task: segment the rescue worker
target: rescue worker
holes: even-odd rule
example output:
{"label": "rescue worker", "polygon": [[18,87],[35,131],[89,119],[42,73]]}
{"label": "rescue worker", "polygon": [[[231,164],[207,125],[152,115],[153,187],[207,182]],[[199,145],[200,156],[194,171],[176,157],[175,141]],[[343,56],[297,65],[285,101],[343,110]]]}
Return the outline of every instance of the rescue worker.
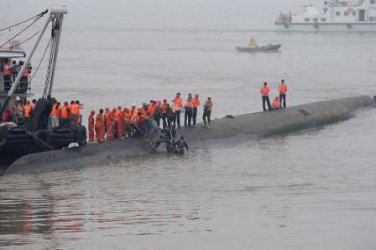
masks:
{"label": "rescue worker", "polygon": [[[20,81],[19,90],[20,93],[26,93],[28,88],[28,84],[31,67],[29,66],[22,72],[22,76]],[[22,61],[19,62],[20,70],[24,64],[24,62]]]}
{"label": "rescue worker", "polygon": [[192,104],[193,108],[192,113],[192,118],[193,126],[195,126],[196,125],[197,113],[199,105],[200,105],[199,96],[198,94],[195,94],[195,96],[192,100]]}
{"label": "rescue worker", "polygon": [[27,101],[25,105],[24,106],[24,124],[26,129],[29,130],[30,130],[31,115],[32,107],[30,103],[30,101]]}
{"label": "rescue worker", "polygon": [[109,108],[106,108],[105,110],[104,117],[105,121],[106,137],[107,140],[112,140],[113,138],[113,128],[114,118],[112,112],[110,112]]}
{"label": "rescue worker", "polygon": [[81,109],[81,105],[78,99],[77,101],[76,99],[75,103],[77,107],[78,111],[78,124],[81,125],[82,121],[82,116],[80,110]]}
{"label": "rescue worker", "polygon": [[70,115],[71,121],[73,125],[78,125],[79,123],[79,105],[77,105],[75,101],[71,101],[69,108],[70,108]]}
{"label": "rescue worker", "polygon": [[155,108],[154,115],[154,119],[156,122],[158,126],[158,128],[160,127],[161,113],[161,108],[160,110],[161,103],[158,99],[156,102],[155,100]]}
{"label": "rescue worker", "polygon": [[174,152],[177,154],[183,155],[186,148],[187,152],[189,149],[188,145],[185,141],[183,136],[181,136],[179,140],[177,140],[174,144]]}
{"label": "rescue worker", "polygon": [[149,117],[150,117],[154,118],[155,108],[156,108],[155,103],[155,101],[154,100],[150,100],[149,105],[147,105],[146,110],[147,113]]}
{"label": "rescue worker", "polygon": [[260,92],[262,96],[262,98],[263,110],[266,111],[265,103],[267,103],[269,112],[271,109],[270,101],[269,96],[270,90],[267,84],[267,82],[264,82],[264,83],[261,89],[260,88]]}
{"label": "rescue worker", "polygon": [[167,104],[167,111],[166,109],[167,117],[167,123],[168,127],[173,127],[171,126],[175,127],[176,113],[175,109],[173,108],[175,107],[171,107],[170,104]]}
{"label": "rescue worker", "polygon": [[88,118],[88,128],[89,142],[94,142],[95,138],[94,140],[95,135],[94,133],[95,123],[95,119],[94,114],[95,116],[95,112],[93,109],[90,113],[89,117]]}
{"label": "rescue worker", "polygon": [[279,98],[277,97],[275,97],[272,102],[272,110],[276,110],[280,109],[280,105]]}
{"label": "rescue worker", "polygon": [[180,98],[181,94],[179,93],[177,93],[176,96],[173,101],[173,105],[175,110],[175,119],[174,124],[175,128],[177,126],[180,130],[180,116],[183,105],[183,102],[181,96]]}
{"label": "rescue worker", "polygon": [[184,105],[184,125],[185,127],[189,126],[189,127],[191,126],[192,116],[193,109],[191,93],[187,100],[185,104]]}
{"label": "rescue worker", "polygon": [[5,59],[5,61],[3,65],[4,84],[4,90],[5,92],[9,91],[11,87],[11,83],[12,69],[10,63],[8,59]]}
{"label": "rescue worker", "polygon": [[131,136],[131,110],[130,112],[129,108],[125,107],[123,110],[124,116],[124,127],[125,137],[127,137]]}
{"label": "rescue worker", "polygon": [[113,121],[114,121],[113,124],[113,138],[116,139],[118,138],[117,127],[118,129],[117,125],[117,121],[116,123],[115,115],[117,110],[116,108],[113,108],[111,112],[112,113]]}
{"label": "rescue worker", "polygon": [[209,98],[208,96],[207,100],[204,105],[203,118],[203,122],[204,122],[203,126],[207,128],[210,128],[211,119],[211,115],[213,104],[213,103],[210,96]]}
{"label": "rescue worker", "polygon": [[69,102],[64,102],[64,104],[60,109],[60,126],[63,128],[70,128],[70,121],[71,123],[70,116],[70,109],[68,103]]}
{"label": "rescue worker", "polygon": [[162,127],[164,130],[167,126],[167,110],[168,104],[166,99],[165,98],[161,104],[160,103],[160,108],[162,123]]}
{"label": "rescue worker", "polygon": [[103,109],[100,109],[100,110],[96,117],[95,122],[95,128],[96,138],[98,143],[103,143],[104,141],[104,122]]}
{"label": "rescue worker", "polygon": [[124,123],[124,115],[121,106],[118,106],[118,108],[116,110],[114,118],[117,125],[117,135],[119,139],[124,139],[123,135]]}
{"label": "rescue worker", "polygon": [[37,104],[37,100],[35,99],[33,99],[31,103],[33,110],[35,108]]}
{"label": "rescue worker", "polygon": [[16,110],[17,121],[18,126],[22,126],[24,123],[24,106],[19,97],[17,97],[18,101],[17,99]]}
{"label": "rescue worker", "polygon": [[60,109],[60,103],[55,100],[54,99],[53,103],[49,117],[49,125],[51,129],[58,127],[59,127],[59,123]]}
{"label": "rescue worker", "polygon": [[283,108],[286,108],[286,97],[287,89],[287,85],[285,85],[285,82],[283,78],[281,81],[281,83],[278,88],[279,96],[280,106],[282,109],[282,100],[283,102]]}

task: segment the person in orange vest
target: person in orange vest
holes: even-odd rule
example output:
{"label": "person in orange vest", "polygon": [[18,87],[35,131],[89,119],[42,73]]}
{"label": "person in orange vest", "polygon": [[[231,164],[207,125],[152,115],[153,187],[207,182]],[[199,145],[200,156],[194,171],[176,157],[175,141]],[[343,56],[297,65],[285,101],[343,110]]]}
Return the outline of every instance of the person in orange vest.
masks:
{"label": "person in orange vest", "polygon": [[160,109],[162,121],[162,127],[164,130],[167,126],[167,110],[168,106],[167,99],[164,99],[162,103],[160,105]]}
{"label": "person in orange vest", "polygon": [[96,138],[98,143],[103,143],[104,141],[104,122],[103,109],[100,109],[100,110],[96,117],[95,124],[95,128]]}
{"label": "person in orange vest", "polygon": [[107,140],[112,140],[113,138],[113,126],[114,118],[112,112],[110,112],[109,108],[106,108],[105,110],[104,119],[105,117],[105,122],[106,134]]}
{"label": "person in orange vest", "polygon": [[[20,93],[26,93],[28,88],[29,75],[30,75],[31,70],[31,66],[29,66],[22,72],[22,76],[20,81],[20,85],[19,87]],[[19,62],[20,70],[24,64],[24,62],[22,61]]]}
{"label": "person in orange vest", "polygon": [[70,111],[69,107],[68,102],[64,102],[64,104],[60,109],[60,124],[62,128],[69,128],[71,124],[69,123],[71,122],[70,117]]}
{"label": "person in orange vest", "polygon": [[123,135],[124,123],[124,115],[121,106],[118,106],[117,110],[116,110],[114,118],[117,125],[117,135],[119,139],[124,139]]}
{"label": "person in orange vest", "polygon": [[276,110],[280,109],[280,105],[279,98],[277,97],[275,97],[272,102],[272,110]]}
{"label": "person in orange vest", "polygon": [[193,108],[192,101],[192,97],[190,93],[188,97],[188,98],[185,104],[184,105],[184,125],[185,127],[189,126],[189,127],[191,126],[192,116]]}
{"label": "person in orange vest", "polygon": [[264,82],[264,83],[260,91],[260,92],[262,96],[262,98],[263,110],[266,111],[265,103],[267,103],[269,112],[271,109],[270,101],[269,96],[270,90],[268,86],[267,82]]}
{"label": "person in orange vest", "polygon": [[173,101],[173,105],[175,110],[175,114],[174,127],[176,127],[177,126],[180,130],[180,116],[183,105],[183,102],[181,96],[180,98],[181,94],[179,93],[177,93],[176,96]]}
{"label": "person in orange vest", "polygon": [[148,105],[146,110],[149,117],[154,117],[155,110],[156,106],[155,106],[156,104],[154,100],[150,100],[150,101],[149,105]]}
{"label": "person in orange vest", "polygon": [[54,99],[50,114],[50,128],[52,129],[58,127],[59,127],[59,123],[60,109],[60,103],[55,100]]}
{"label": "person in orange vest", "polygon": [[4,91],[6,92],[10,90],[11,86],[11,80],[12,72],[10,63],[8,59],[5,59],[5,61],[3,65],[4,84]]}
{"label": "person in orange vest", "polygon": [[211,97],[208,97],[207,100],[204,105],[203,118],[203,122],[204,122],[203,126],[207,128],[210,128],[211,120],[211,114],[213,106],[213,101],[212,103]]}
{"label": "person in orange vest", "polygon": [[158,100],[153,102],[155,102],[154,120],[156,121],[156,122],[158,126],[158,128],[160,127],[160,123],[161,117],[162,116],[160,106],[161,108],[161,102]]}
{"label": "person in orange vest", "polygon": [[79,106],[73,101],[72,100],[69,107],[70,111],[70,115],[71,121],[73,125],[78,125]]}
{"label": "person in orange vest", "polygon": [[195,126],[196,125],[197,113],[199,105],[200,105],[199,96],[198,94],[195,94],[195,96],[192,100],[192,104],[193,108],[192,113],[192,118],[193,126]]}
{"label": "person in orange vest", "polygon": [[124,125],[125,137],[127,137],[131,136],[131,113],[129,109],[130,108],[125,107],[123,110],[124,118]]}
{"label": "person in orange vest", "polygon": [[28,100],[24,106],[24,119],[25,127],[28,131],[30,128],[31,117],[32,105],[31,107],[30,100],[29,102]]}
{"label": "person in orange vest", "polygon": [[94,142],[94,138],[95,134],[94,135],[95,121],[95,117],[94,119],[95,112],[93,109],[90,113],[89,117],[88,118],[88,128],[89,142]]}
{"label": "person in orange vest", "polygon": [[286,108],[286,101],[287,85],[285,83],[284,78],[283,80],[282,78],[281,83],[278,88],[279,96],[280,106],[282,109],[282,100],[283,102],[283,108]]}
{"label": "person in orange vest", "polygon": [[81,105],[78,99],[77,101],[76,99],[75,103],[77,107],[78,119],[78,124],[81,125],[82,121],[82,116],[80,111],[81,107]]}

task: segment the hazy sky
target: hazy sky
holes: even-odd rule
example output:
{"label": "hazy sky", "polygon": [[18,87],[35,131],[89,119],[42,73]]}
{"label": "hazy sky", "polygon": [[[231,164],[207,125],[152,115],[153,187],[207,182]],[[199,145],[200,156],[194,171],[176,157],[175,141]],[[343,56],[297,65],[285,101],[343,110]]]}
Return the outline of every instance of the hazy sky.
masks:
{"label": "hazy sky", "polygon": [[[162,29],[164,28],[175,29],[256,29],[273,28],[274,18],[278,15],[281,10],[288,10],[299,11],[300,5],[310,3],[320,4],[323,1],[315,0],[213,0],[105,0],[62,0],[58,1],[46,0],[2,0],[4,6],[8,6],[9,10],[5,8],[0,8],[0,27],[4,26],[3,24],[13,22],[38,12],[55,3],[66,5],[69,9],[69,13],[67,25],[79,27],[96,27],[142,29]],[[17,9],[19,15],[15,15]]]}

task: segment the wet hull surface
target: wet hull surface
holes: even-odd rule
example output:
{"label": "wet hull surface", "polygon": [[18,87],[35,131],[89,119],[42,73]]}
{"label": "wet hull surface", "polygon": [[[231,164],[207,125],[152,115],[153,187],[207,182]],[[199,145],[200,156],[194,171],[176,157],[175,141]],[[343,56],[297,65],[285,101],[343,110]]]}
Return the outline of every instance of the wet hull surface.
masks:
{"label": "wet hull surface", "polygon": [[[337,122],[343,120],[348,119],[355,110],[363,107],[373,107],[374,101],[370,96],[360,96],[328,101],[320,102],[291,107],[287,109],[269,112],[263,112],[240,115],[233,118],[226,118],[218,119],[213,121],[210,129],[205,128],[200,125],[193,127],[183,128],[180,132],[188,143],[194,147],[198,147],[216,142],[220,144],[220,140],[232,139],[232,141],[242,141],[248,138],[260,138],[276,134],[284,134],[306,128],[315,127]],[[134,157],[147,155],[151,153],[152,149],[148,140],[137,138],[131,138],[126,140],[116,140],[100,144],[91,144],[84,147],[80,147],[61,150],[51,151],[28,155],[21,158],[12,164],[4,174],[11,174],[37,172],[96,165],[108,161],[114,161],[128,157]]]}

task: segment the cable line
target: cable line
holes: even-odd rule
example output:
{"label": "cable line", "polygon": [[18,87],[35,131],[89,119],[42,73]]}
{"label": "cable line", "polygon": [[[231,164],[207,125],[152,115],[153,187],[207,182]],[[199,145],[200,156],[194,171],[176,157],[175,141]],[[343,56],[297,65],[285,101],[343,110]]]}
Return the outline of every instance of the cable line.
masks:
{"label": "cable line", "polygon": [[4,43],[0,45],[0,47],[2,47],[8,43],[13,40],[29,28],[39,20],[42,16],[38,16],[40,17],[37,17],[34,21],[19,32],[15,35],[9,39],[9,40]]}
{"label": "cable line", "polygon": [[15,24],[2,29],[0,29],[0,32],[10,29],[24,23],[29,21],[35,18],[40,17],[41,17],[47,13],[48,13],[48,10],[46,10],[32,17],[27,19]]}

